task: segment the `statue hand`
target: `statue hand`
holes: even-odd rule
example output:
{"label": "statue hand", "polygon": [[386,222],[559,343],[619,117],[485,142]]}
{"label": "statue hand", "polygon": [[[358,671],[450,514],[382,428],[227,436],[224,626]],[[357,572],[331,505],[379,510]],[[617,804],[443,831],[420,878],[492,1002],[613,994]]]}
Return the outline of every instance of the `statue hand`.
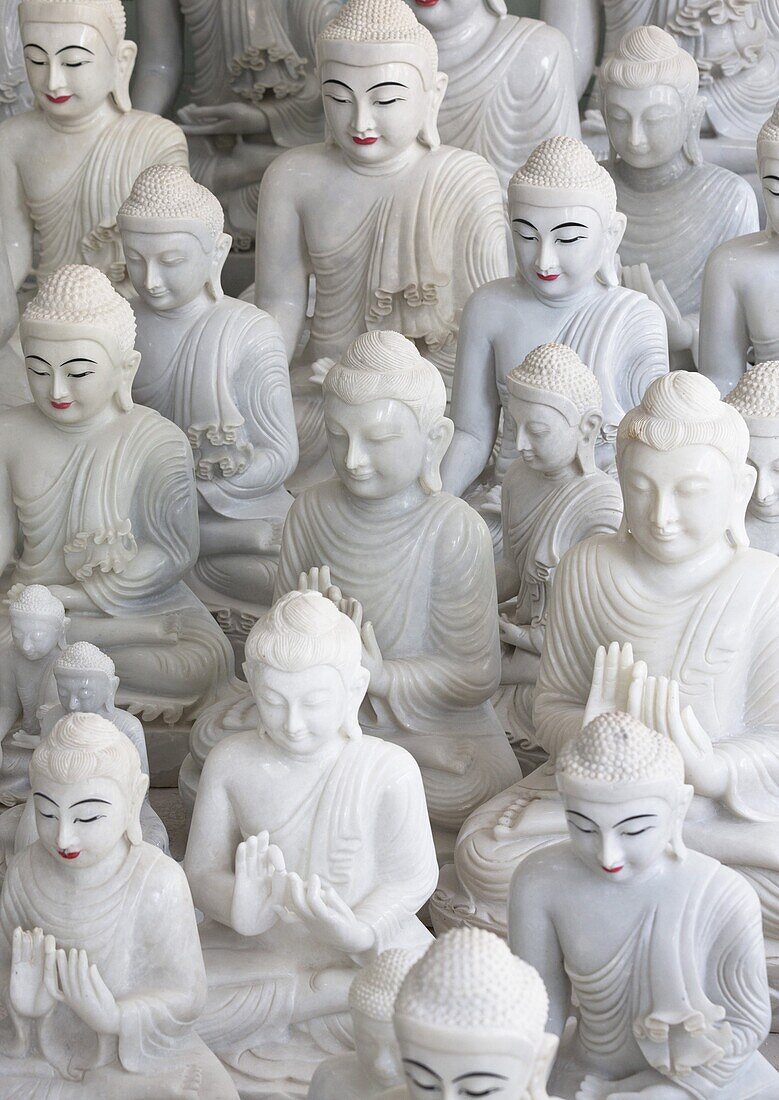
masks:
{"label": "statue hand", "polygon": [[374,629],[371,622],[364,622],[360,630],[363,646],[361,665],[370,672],[369,691],[380,698],[386,698],[389,692],[391,684],[391,678],[386,668],[382,654],[375,636]]}
{"label": "statue hand", "polygon": [[330,370],[336,363],[336,359],[329,357],[321,357],[313,362],[310,367],[311,373],[308,380],[315,385],[321,387],[323,384],[326,376]]}
{"label": "statue hand", "polygon": [[634,662],[632,647],[630,642],[622,646],[617,642],[612,642],[607,651],[604,646],[599,646],[596,653],[590,690],[583,718],[584,727],[600,714],[616,711],[621,711],[634,714],[635,699],[640,698],[640,688],[646,676],[646,664],[642,661]]}
{"label": "statue hand", "polygon": [[206,136],[220,134],[264,134],[268,132],[268,123],[265,113],[260,109],[250,104],[239,102],[228,102],[223,104],[202,106],[189,104],[179,110],[178,115],[182,129],[186,134],[194,136]]}
{"label": "statue hand", "polygon": [[506,613],[501,613],[499,620],[499,633],[501,642],[529,653],[539,653],[538,647],[534,644],[532,636],[532,627],[528,624],[518,624],[512,621]]}
{"label": "statue hand", "polygon": [[45,970],[49,957],[53,960],[56,949],[54,937],[49,935],[45,936],[41,928],[35,928],[32,932],[24,931],[18,926],[13,933],[9,996],[12,1007],[20,1016],[29,1019],[42,1018],[55,1008],[55,999],[45,985]]}
{"label": "statue hand", "polygon": [[663,678],[648,677],[645,683],[641,713],[637,715],[644,723],[669,737],[676,745],[684,760],[686,781],[693,786],[696,794],[716,800],[723,798],[727,790],[729,773],[725,759],[718,754],[709,736],[697,720],[690,705],[681,710],[678,681]]}
{"label": "statue hand", "polygon": [[291,872],[287,877],[287,909],[305,925],[317,939],[349,954],[358,954],[368,950],[374,945],[375,937],[371,927],[358,919],[350,908],[332,887],[323,884],[319,876],[314,873],[306,885],[297,873]]}
{"label": "statue hand", "polygon": [[257,835],[249,837],[237,846],[235,862],[235,877],[231,913],[231,926],[239,933],[246,936],[256,936],[266,931],[276,922],[278,906],[282,904],[284,895],[286,870],[283,854],[277,846],[270,844],[269,832],[263,831]]}
{"label": "statue hand", "polygon": [[[33,750],[39,746],[43,737],[39,734],[34,734],[28,733],[22,729],[15,732],[12,739],[14,744],[24,748],[28,748]],[[2,758],[1,755],[2,750],[0,746],[0,763]]]}
{"label": "statue hand", "polygon": [[622,267],[622,283],[626,287],[644,294],[662,310],[666,321],[670,349],[676,351],[691,349],[695,333],[692,325],[684,318],[671,294],[663,280],[654,280],[646,263]]}
{"label": "statue hand", "polygon": [[299,574],[298,587],[299,591],[311,591],[318,592],[338,605],[342,597],[341,589],[332,584],[329,566],[323,565],[319,567],[313,567],[306,573]]}
{"label": "statue hand", "polygon": [[46,983],[48,991],[55,999],[67,1004],[82,1021],[97,1034],[118,1035],[120,1030],[121,1013],[115,998],[104,982],[96,965],[90,964],[86,951],[73,948],[68,952],[60,948],[46,956]]}

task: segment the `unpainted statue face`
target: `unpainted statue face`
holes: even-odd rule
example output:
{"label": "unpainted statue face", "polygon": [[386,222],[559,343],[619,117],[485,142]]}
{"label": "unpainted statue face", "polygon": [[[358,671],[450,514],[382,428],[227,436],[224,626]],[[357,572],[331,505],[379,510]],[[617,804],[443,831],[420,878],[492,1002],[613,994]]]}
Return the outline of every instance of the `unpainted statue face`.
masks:
{"label": "unpainted statue face", "polygon": [[[627,445],[620,461],[620,483],[623,491],[625,518],[631,535],[647,555],[664,564],[694,561],[723,541],[740,507],[742,518],[753,486],[745,466],[745,485],[736,486],[730,464],[723,454],[712,446],[702,445],[679,447],[666,452],[658,451],[639,441],[633,441]],[[743,493],[743,507],[739,503]]]}
{"label": "unpainted statue face", "polygon": [[12,637],[15,648],[29,660],[36,661],[49,656],[56,648],[63,635],[63,624],[33,614],[11,611],[9,616]]}
{"label": "unpainted statue face", "polygon": [[775,234],[779,234],[779,158],[765,157],[760,160],[759,169],[762,186],[762,192],[769,224]]}
{"label": "unpainted statue face", "polygon": [[472,1049],[458,1042],[458,1051],[433,1049],[428,1045],[417,1042],[403,1041],[401,1047],[404,1073],[409,1094],[412,1100],[462,1100],[466,1098],[489,1098],[493,1100],[522,1100],[533,1075],[534,1066],[523,1057],[495,1053],[483,1054],[478,1035],[474,1035]]}
{"label": "unpainted statue face", "polygon": [[212,276],[215,260],[213,252],[206,252],[199,239],[187,232],[143,232],[126,230],[121,233],[128,273],[135,289],[145,304],[155,311],[165,312],[187,305],[199,295]]}
{"label": "unpainted statue face", "polygon": [[71,669],[55,669],[55,679],[58,697],[63,710],[70,713],[78,712],[100,714],[113,702],[116,686],[105,672]]}
{"label": "unpainted statue face", "polygon": [[399,1050],[392,1022],[374,1020],[360,1012],[352,1010],[352,1017],[354,1028],[355,1045],[360,1062],[367,1074],[385,1089],[391,1088],[402,1082],[403,1076]]}
{"label": "unpainted statue face", "polygon": [[413,411],[399,400],[383,399],[352,405],[331,394],[327,394],[325,400],[325,418],[330,455],[337,474],[351,494],[364,499],[385,499],[393,496],[419,481],[429,445],[429,436],[419,424]]}
{"label": "unpainted statue face", "polygon": [[578,858],[601,879],[619,884],[629,883],[651,871],[665,856],[680,827],[678,807],[659,797],[631,798],[627,787],[625,800],[615,803],[598,801],[594,792],[592,799],[563,794],[563,799],[571,844]]}
{"label": "unpainted statue face", "polygon": [[414,12],[418,20],[434,34],[438,31],[443,31],[456,26],[469,18],[475,9],[485,9],[485,0],[406,0],[407,4]]}
{"label": "unpainted statue face", "polygon": [[586,206],[557,207],[552,208],[511,201],[509,210],[518,269],[535,294],[541,299],[564,300],[585,291],[593,285],[608,245],[607,234],[596,211]]}
{"label": "unpainted statue face", "polygon": [[579,425],[570,425],[561,411],[541,402],[529,401],[509,395],[509,411],[517,426],[516,447],[520,457],[528,467],[541,473],[552,474],[563,470],[575,461],[582,436]]}
{"label": "unpainted statue face", "polygon": [[663,84],[643,89],[627,89],[611,83],[605,91],[604,118],[611,143],[621,159],[634,168],[643,169],[655,168],[669,162],[683,149],[690,126],[690,115],[676,89]]}
{"label": "unpainted statue face", "polygon": [[73,425],[89,421],[98,416],[108,407],[119,390],[122,368],[114,363],[107,350],[98,342],[88,339],[51,339],[38,336],[26,336],[23,345],[29,385],[35,404],[46,417],[58,424]]}
{"label": "unpainted statue face", "polygon": [[748,462],[756,470],[757,478],[748,510],[755,518],[763,520],[779,520],[779,429],[776,436],[751,436],[750,442]]}
{"label": "unpainted statue face", "polygon": [[21,27],[27,76],[38,107],[54,120],[73,123],[88,117],[109,98],[116,85],[118,61],[96,28],[77,22],[27,22]]}
{"label": "unpainted statue face", "polygon": [[125,835],[130,821],[130,806],[128,796],[115,780],[101,777],[94,777],[71,783],[61,783],[47,778],[37,779],[33,794],[38,835],[46,851],[59,863],[80,868],[95,866],[112,853]]}
{"label": "unpainted statue face", "polygon": [[357,683],[353,692],[349,690],[339,670],[329,665],[317,666],[294,672],[284,671],[259,664],[246,662],[245,672],[255,700],[262,728],[273,743],[289,755],[304,757],[315,755],[331,743],[344,739],[344,730],[356,721],[356,714],[367,684],[362,679],[362,694]]}
{"label": "unpainted statue face", "polygon": [[415,144],[435,109],[437,91],[425,89],[420,71],[413,65],[399,62],[368,66],[350,65],[326,59],[320,73],[326,123],[333,139],[348,159],[358,166],[377,167],[392,161]]}

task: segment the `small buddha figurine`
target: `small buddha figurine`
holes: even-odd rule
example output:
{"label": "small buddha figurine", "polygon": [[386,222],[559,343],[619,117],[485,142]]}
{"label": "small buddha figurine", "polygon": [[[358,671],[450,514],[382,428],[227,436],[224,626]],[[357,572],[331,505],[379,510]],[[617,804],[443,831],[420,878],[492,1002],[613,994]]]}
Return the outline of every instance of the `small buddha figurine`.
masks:
{"label": "small buddha figurine", "polygon": [[30,769],[39,838],[11,861],[0,901],[0,989],[6,1014],[0,1026],[0,1090],[5,1097],[25,1096],[25,1100],[143,1100],[152,1096],[157,1100],[237,1100],[237,1094],[223,1068],[192,1031],[205,1000],[206,982],[192,900],[183,871],[174,861],[141,839],[140,811],[148,786],[137,751],[124,734],[100,715],[77,713],[62,718],[33,754]]}
{"label": "small buddha figurine", "polygon": [[711,253],[705,267],[702,295],[699,370],[715,382],[723,395],[735,387],[749,363],[758,363],[779,359],[779,311],[773,291],[773,273],[779,258],[779,104],[761,130],[757,142],[758,169],[767,217],[766,229],[722,243]]}
{"label": "small buddha figurine", "polygon": [[[323,374],[365,330],[392,329],[415,341],[451,387],[460,313],[468,297],[479,286],[508,273],[502,195],[494,169],[477,154],[441,145],[436,122],[448,80],[438,69],[436,42],[402,0],[349,0],[317,38],[317,70],[324,99],[326,142],[289,150],[276,159],[263,177],[258,211],[255,301],[279,322],[290,358],[301,456],[292,491],[333,475],[326,453],[321,384]],[[307,318],[310,274],[317,282],[312,316]],[[307,344],[298,349],[305,330],[309,332]]]}
{"label": "small buddha figurine", "polygon": [[474,813],[461,831],[455,856],[456,873],[445,869],[446,885],[432,901],[436,921],[445,926],[463,913],[489,927],[506,928],[505,904],[512,872],[532,852],[565,836],[565,817],[554,780],[554,763],[567,743],[597,714],[614,709],[631,713],[674,741],[684,760],[686,779],[696,793],[684,827],[688,846],[739,871],[755,887],[762,905],[769,978],[774,999],[779,993],[779,861],[775,841],[779,812],[775,789],[779,779],[779,562],[775,556],[749,547],[743,520],[757,475],[747,462],[749,434],[737,410],[721,401],[714,385],[697,373],[676,371],[652,383],[641,404],[621,421],[617,443],[617,461],[624,500],[624,521],[619,533],[597,535],[574,546],[557,567],[533,710],[537,741],[549,754],[549,763]]}
{"label": "small buddha figurine", "polygon": [[179,166],[155,165],[141,173],[117,215],[130,278],[138,296],[133,302],[141,362],[132,387],[135,399],[173,421],[188,437],[193,449],[200,519],[200,554],[190,579],[197,593],[233,634],[237,617],[270,605],[283,521],[292,499],[282,485],[295,468],[298,452],[287,361],[281,334],[273,319],[249,303],[223,296],[219,278],[232,240],[224,231],[224,215],[218,200]]}
{"label": "small buddha figurine", "polygon": [[438,119],[438,128],[444,143],[478,153],[496,168],[504,194],[517,164],[524,162],[539,142],[558,133],[581,137],[572,51],[565,33],[538,20],[508,14],[506,0],[406,0],[422,25],[428,29],[436,40],[440,70],[447,74],[448,84]]}
{"label": "small buddha figurine", "polygon": [[622,497],[615,480],[595,466],[594,449],[603,417],[601,391],[595,376],[571,349],[555,343],[536,348],[507,376],[508,406],[516,431],[517,458],[506,472],[502,489],[503,557],[497,564],[497,591],[499,605],[515,599],[515,607],[501,617],[500,628],[503,650],[501,687],[493,702],[521,764],[539,762],[532,754],[535,744],[532,708],[553,580],[559,560],[573,546],[594,534],[617,531],[622,515]]}
{"label": "small buddha figurine", "polygon": [[779,361],[760,364],[747,371],[733,390],[725,397],[725,401],[736,409],[746,421],[750,437],[748,461],[757,472],[754,490],[746,512],[746,530],[750,546],[779,555]]}
{"label": "small buddha figurine", "polygon": [[[324,380],[325,414],[329,447],[338,478],[312,487],[297,498],[285,523],[277,584],[278,595],[306,582],[344,606],[361,628],[364,664],[371,676],[361,718],[364,730],[410,750],[421,768],[439,855],[443,858],[453,850],[455,835],[469,812],[519,778],[520,770],[489,700],[499,684],[500,659],[494,565],[487,526],[468,504],[441,491],[439,464],[451,437],[452,423],[444,416],[446,396],[441,376],[408,340],[393,332],[370,332],[358,338]],[[241,719],[241,705],[216,705],[193,729],[190,743],[194,764],[201,764],[213,744]]]}
{"label": "small buddha figurine", "polygon": [[[757,1050],[768,1034],[771,1016],[759,902],[753,888],[738,874],[707,855],[686,849],[681,833],[694,790],[685,783],[685,760],[672,740],[625,713],[604,713],[595,718],[559,754],[556,775],[567,823],[568,840],[530,855],[514,873],[509,900],[509,942],[515,953],[539,969],[549,995],[551,1029],[561,1037],[573,1003],[577,1028],[567,1030],[550,1084],[566,1100],[681,1100],[710,1096],[722,1100],[773,1100],[779,1093],[779,1074]],[[587,933],[582,933],[582,913],[586,913]]]}
{"label": "small buddha figurine", "polygon": [[[113,657],[121,683],[118,699],[148,720],[185,723],[230,686],[234,663],[230,645],[209,614],[182,581],[198,557],[198,517],[190,446],[182,431],[152,410],[132,405],[131,388],[140,355],[134,350],[135,324],[133,310],[96,268],[72,265],[48,277],[23,315],[20,333],[34,402],[0,414],[0,571],[17,558],[11,574],[12,584],[45,584],[64,605],[70,619],[70,641],[92,641]],[[0,621],[2,645],[9,645],[8,627]]]}
{"label": "small buddha figurine", "polygon": [[436,940],[405,978],[396,1001],[394,1019],[406,1080],[404,1085],[383,1094],[381,1100],[424,1100],[428,1097],[494,1097],[498,1100],[551,1100],[546,1086],[559,1040],[546,1031],[549,1001],[538,971],[510,953],[507,945],[491,933],[480,929],[457,929]]}
{"label": "small buddha figurine", "polygon": [[396,997],[409,970],[419,957],[421,951],[395,948],[384,952],[355,976],[349,989],[349,1007],[356,1052],[335,1056],[320,1063],[313,1075],[306,1100],[374,1100],[387,1089],[401,1084],[404,1078],[399,1051],[393,1025],[393,1014]]}
{"label": "small buddha figurine", "polygon": [[461,495],[488,465],[496,440],[501,409],[504,417],[502,439],[495,472],[499,482],[516,456],[516,430],[508,409],[507,375],[534,347],[553,342],[568,345],[591,367],[602,389],[604,421],[596,450],[598,466],[604,469],[613,464],[613,443],[619,419],[640,399],[651,380],[668,371],[667,327],[661,310],[640,293],[618,285],[617,253],[627,219],[618,212],[614,182],[583,143],[561,135],[541,143],[512,178],[507,195],[517,263],[516,276],[484,285],[470,297],[461,320],[452,404],[455,436],[442,468],[444,487]]}
{"label": "small buddha figurine", "polygon": [[229,1069],[242,1095],[304,1097],[318,1061],[352,1047],[348,1014],[349,987],[358,970],[390,947],[414,948],[429,943],[430,935],[415,915],[435,887],[437,867],[420,772],[411,755],[399,746],[362,734],[357,716],[370,675],[361,665],[362,643],[356,624],[320,593],[292,591],[283,596],[252,629],[246,643],[244,669],[254,705],[254,727],[224,739],[208,757],[198,791],[184,864],[196,904],[207,917],[201,931],[210,994],[198,1031]]}
{"label": "small buddha figurine", "polygon": [[9,604],[8,615],[12,648],[0,665],[0,762],[3,758],[3,740],[16,723],[28,735],[40,735],[39,708],[51,700],[53,684],[53,664],[66,645],[66,631],[69,624],[62,601],[41,584],[30,584],[19,588]]}
{"label": "small buddha figurine", "polygon": [[36,107],[0,123],[0,216],[15,283],[18,287],[33,268],[33,241],[36,237],[36,270],[39,275],[49,273],[66,264],[89,263],[108,273],[115,284],[123,287],[126,276],[115,216],[139,171],[154,163],[188,164],[185,136],[176,125],[157,116],[132,110],[128,91],[137,45],[125,39],[125,14],[121,0],[21,0],[19,15],[27,71]]}
{"label": "small buddha figurine", "polygon": [[699,134],[704,100],[698,96],[699,74],[694,60],[670,34],[655,26],[641,26],[628,32],[600,68],[600,100],[611,149],[610,169],[616,185],[618,209],[627,216],[627,227],[620,246],[623,282],[647,293],[664,311],[668,324],[669,343],[676,365],[689,368],[697,358],[700,303],[704,266],[711,249],[731,238],[760,229],[755,195],[748,182],[729,170],[702,161]]}

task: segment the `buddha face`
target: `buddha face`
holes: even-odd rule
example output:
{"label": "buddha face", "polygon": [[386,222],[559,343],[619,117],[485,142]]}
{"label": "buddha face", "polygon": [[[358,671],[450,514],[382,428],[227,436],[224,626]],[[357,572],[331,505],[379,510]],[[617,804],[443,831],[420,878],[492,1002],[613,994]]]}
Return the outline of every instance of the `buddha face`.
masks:
{"label": "buddha face", "polygon": [[109,99],[117,84],[117,67],[123,64],[112,52],[96,28],[77,22],[24,22],[22,34],[27,75],[38,106],[53,120],[72,122],[87,118]]}
{"label": "buddha face", "polygon": [[23,341],[26,368],[33,400],[42,413],[57,424],[74,425],[91,421],[105,411],[119,391],[123,376],[129,372],[128,388],[137,367],[138,359],[134,351],[123,366],[118,366],[101,343],[85,338],[63,339],[26,335]]}
{"label": "buddha face", "polygon": [[625,505],[625,518],[630,533],[644,552],[660,563],[668,564],[692,561],[723,542],[743,498],[742,516],[751,493],[754,477],[745,466],[743,485],[737,486],[730,463],[720,451],[711,446],[703,445],[678,447],[665,452],[656,450],[639,441],[633,441],[626,446],[620,461],[620,479]]}
{"label": "buddha face", "polygon": [[58,697],[63,710],[70,713],[77,712],[100,714],[105,711],[113,701],[116,686],[105,672],[74,669],[55,669],[55,679]]}
{"label": "buddha face", "polygon": [[544,207],[522,202],[510,202],[509,210],[518,269],[537,297],[552,301],[566,299],[592,287],[608,246],[607,234],[596,211],[586,206]]}
{"label": "buddha face", "polygon": [[446,85],[445,77],[440,78],[434,89],[425,90],[420,72],[414,65],[400,62],[366,66],[350,65],[326,59],[321,68],[322,90],[325,116],[329,132],[348,160],[359,166],[377,167],[391,162],[412,147],[435,115]]}
{"label": "buddha face", "polygon": [[352,1017],[354,1028],[355,1046],[360,1062],[367,1074],[384,1088],[390,1088],[400,1083],[403,1079],[403,1071],[400,1059],[400,1054],[392,1022],[374,1020],[360,1012],[352,1010]]}
{"label": "buddha face", "polygon": [[187,305],[199,295],[212,277],[215,263],[214,250],[206,251],[198,238],[187,232],[151,231],[145,232],[123,230],[122,238],[128,273],[135,289],[145,304],[155,311],[165,312]]}
{"label": "buddha face", "polygon": [[55,649],[63,636],[63,623],[32,614],[13,611],[9,615],[12,638],[15,648],[29,660],[36,661],[49,656]]}
{"label": "buddha face", "polygon": [[461,1042],[458,1034],[457,1051],[442,1043],[442,1049],[433,1049],[432,1045],[404,1040],[401,1044],[402,1062],[408,1091],[412,1100],[458,1100],[488,1097],[492,1100],[519,1100],[528,1095],[528,1087],[534,1072],[534,1065],[525,1058],[509,1054],[483,1053],[476,1034],[470,1049],[467,1042]]}
{"label": "buddha face", "polygon": [[246,662],[245,672],[255,700],[262,728],[273,743],[288,755],[299,757],[313,756],[335,741],[343,740],[345,728],[356,721],[356,712],[367,685],[361,669],[355,670],[355,682],[350,689],[339,670],[329,665],[321,665],[298,671],[285,671],[255,662]]}
{"label": "buddha face", "polygon": [[407,4],[414,12],[418,20],[434,34],[438,31],[442,31],[461,24],[469,18],[474,12],[485,8],[485,0],[406,0]]}
{"label": "buddha face", "polygon": [[571,426],[561,411],[541,402],[528,401],[509,395],[509,411],[516,424],[516,448],[520,457],[528,467],[544,474],[552,474],[565,469],[575,461],[581,440],[581,433],[579,424]]}
{"label": "buddha face", "polygon": [[685,143],[690,125],[689,113],[676,89],[668,86],[660,85],[639,89],[630,89],[609,83],[605,91],[604,118],[611,143],[619,157],[632,167],[640,169],[654,168],[667,163],[681,151]]}
{"label": "buddha face", "polygon": [[84,868],[96,865],[115,850],[127,831],[130,812],[129,800],[121,786],[113,779],[96,776],[74,782],[61,783],[47,777],[36,777],[33,793],[38,834],[46,851],[60,864],[70,863],[75,867]]}
{"label": "buddha face", "polygon": [[774,233],[779,235],[779,158],[769,157],[760,158],[759,169],[762,186],[762,192],[766,209],[768,222]]}
{"label": "buddha face", "polygon": [[754,467],[757,476],[754,490],[747,510],[758,520],[779,520],[779,428],[776,436],[751,436],[748,461]]}
{"label": "buddha face", "polygon": [[[659,865],[680,827],[679,807],[660,797],[631,798],[628,788],[624,802],[598,802],[596,790],[591,798],[575,797],[564,792],[563,798],[571,844],[577,856],[588,868],[605,881],[623,884],[640,878]],[[683,802],[684,788],[680,788],[680,806]]]}

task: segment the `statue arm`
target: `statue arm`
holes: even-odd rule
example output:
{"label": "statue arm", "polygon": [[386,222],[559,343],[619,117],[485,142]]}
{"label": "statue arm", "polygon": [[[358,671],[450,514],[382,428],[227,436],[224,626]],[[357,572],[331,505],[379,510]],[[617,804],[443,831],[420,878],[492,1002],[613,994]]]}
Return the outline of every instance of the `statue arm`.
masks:
{"label": "statue arm", "polygon": [[735,280],[738,273],[737,258],[731,251],[730,241],[712,253],[705,267],[702,292],[700,323],[700,345],[698,370],[718,386],[723,397],[738,383],[746,368],[750,338],[741,292]]}
{"label": "statue arm", "polygon": [[20,172],[17,165],[13,142],[8,128],[26,118],[26,114],[17,119],[8,119],[0,129],[0,222],[14,286],[18,289],[33,267],[33,226],[25,198]]}
{"label": "statue arm", "polygon": [[208,917],[231,927],[232,902],[235,883],[234,862],[236,850],[242,839],[226,786],[224,756],[230,754],[224,752],[221,745],[216,745],[206,760],[198,788],[184,861],[184,868],[195,904]]}
{"label": "statue arm", "polygon": [[600,0],[541,0],[540,11],[540,18],[563,32],[569,40],[573,54],[574,60],[577,98],[581,98],[587,90],[596,65],[600,36]]}
{"label": "statue arm", "polygon": [[[0,347],[4,347],[13,336],[18,324],[19,316],[16,292],[8,255],[5,249],[0,248]],[[2,232],[2,227],[0,227],[0,239],[4,239]]]}
{"label": "statue arm", "polygon": [[167,115],[172,109],[183,73],[184,34],[183,21],[179,0],[140,0],[136,5],[139,54],[133,77],[132,88],[132,102],[134,108],[160,115]]}
{"label": "statue arm", "polygon": [[[8,567],[14,558],[17,546],[18,526],[18,519],[13,497],[11,480],[7,458],[0,443],[0,574]],[[0,437],[3,433],[2,429],[5,425],[0,418]],[[14,439],[14,433],[11,429],[9,436]]]}
{"label": "statue arm", "polygon": [[266,317],[262,339],[255,341],[244,359],[239,386],[245,396],[247,412],[247,433],[254,448],[250,464],[246,471],[235,479],[236,485],[248,484],[260,486],[267,493],[279,488],[297,467],[299,449],[290,384],[288,360],[279,326]]}

